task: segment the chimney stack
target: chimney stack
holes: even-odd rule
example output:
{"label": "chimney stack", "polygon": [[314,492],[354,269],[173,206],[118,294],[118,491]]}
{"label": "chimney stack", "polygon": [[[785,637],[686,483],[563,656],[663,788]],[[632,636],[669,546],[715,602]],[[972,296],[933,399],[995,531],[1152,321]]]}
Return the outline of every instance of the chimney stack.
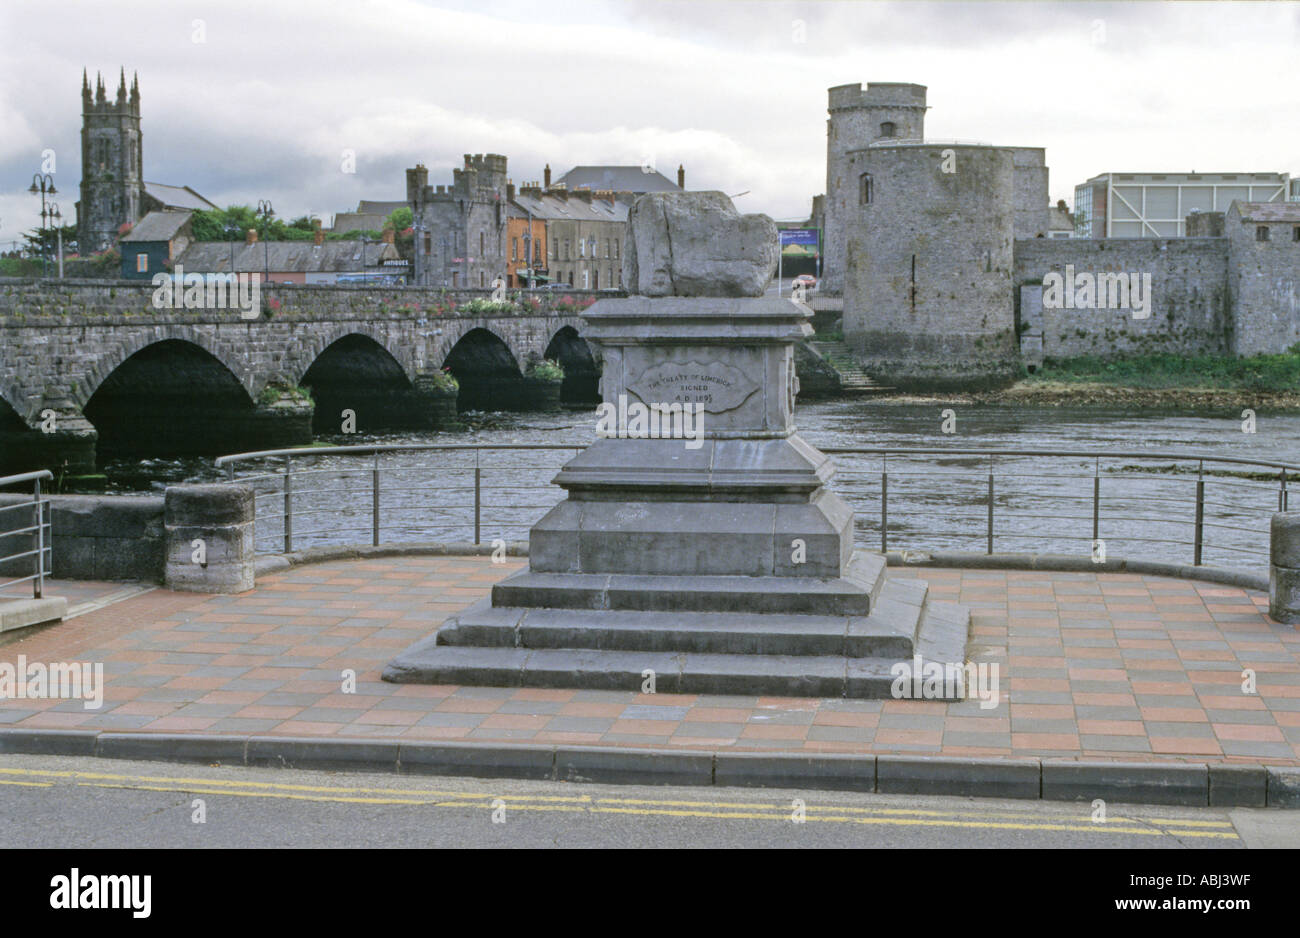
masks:
{"label": "chimney stack", "polygon": [[512,181],[507,181],[506,191],[507,195],[507,200],[512,201],[515,199],[516,189]]}
{"label": "chimney stack", "polygon": [[685,190],[685,176],[684,165],[680,164],[677,171],[677,183],[679,188]]}
{"label": "chimney stack", "polygon": [[248,228],[246,234],[246,244],[256,244],[258,241],[258,235],[256,229],[252,228]]}
{"label": "chimney stack", "polygon": [[323,243],[325,235],[319,219],[315,219],[313,222],[313,244],[317,246],[321,245]]}
{"label": "chimney stack", "polygon": [[392,228],[385,228],[381,234],[381,242],[387,244],[393,244],[395,239],[395,230]]}
{"label": "chimney stack", "polygon": [[552,173],[548,162],[544,168],[544,178],[543,182],[544,188],[550,189],[552,180]]}

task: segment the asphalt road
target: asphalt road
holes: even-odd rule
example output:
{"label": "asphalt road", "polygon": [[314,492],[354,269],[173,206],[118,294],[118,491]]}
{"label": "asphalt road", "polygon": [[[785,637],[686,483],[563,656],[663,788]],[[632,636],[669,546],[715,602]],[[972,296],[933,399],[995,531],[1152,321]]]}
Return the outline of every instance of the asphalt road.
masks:
{"label": "asphalt road", "polygon": [[[1090,804],[743,789],[617,786],[183,765],[84,758],[0,755],[0,849],[31,847],[649,847],[875,847],[1235,848],[1300,846],[1300,811],[1107,805],[1107,821],[1094,823]],[[803,801],[803,821],[795,822],[796,798]]]}

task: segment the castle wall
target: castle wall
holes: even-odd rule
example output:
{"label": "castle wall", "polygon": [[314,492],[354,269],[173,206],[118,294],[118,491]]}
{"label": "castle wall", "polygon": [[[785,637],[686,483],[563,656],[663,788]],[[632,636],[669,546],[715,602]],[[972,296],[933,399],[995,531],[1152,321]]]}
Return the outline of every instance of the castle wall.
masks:
{"label": "castle wall", "polygon": [[1015,238],[1020,239],[1028,238],[1047,237],[1050,225],[1049,171],[1046,167],[1045,148],[1012,147],[1014,174]]}
{"label": "castle wall", "polygon": [[827,177],[824,203],[825,219],[821,292],[837,295],[843,290],[847,228],[856,202],[856,177],[850,173],[849,154],[883,137],[881,125],[887,122],[894,123],[893,138],[917,140],[923,138],[926,94],[925,86],[893,83],[874,83],[864,86],[857,84],[829,88],[827,162]]}
{"label": "castle wall", "polygon": [[[848,227],[844,306],[844,334],[870,374],[885,384],[901,387],[961,387],[1003,383],[1014,377],[1019,367],[1012,296],[1014,209],[1014,166],[1010,149],[956,144],[881,143],[850,154],[849,171],[855,186],[854,214]],[[859,181],[864,173],[871,176],[870,201],[863,202]]]}
{"label": "castle wall", "polygon": [[1150,318],[1136,320],[1131,309],[1043,309],[1039,291],[1017,289],[1019,329],[1042,334],[1042,357],[1051,359],[1090,355],[1105,358],[1164,352],[1178,354],[1222,354],[1228,352],[1231,321],[1228,282],[1228,243],[1222,238],[1133,239],[1038,239],[1016,240],[1014,247],[1014,279],[1017,286],[1039,285],[1050,270],[1065,274],[1067,265],[1072,265],[1075,273],[1123,272],[1151,275]]}
{"label": "castle wall", "polygon": [[1241,356],[1283,352],[1300,341],[1300,233],[1300,226],[1292,222],[1269,224],[1270,239],[1262,242],[1256,240],[1257,221],[1241,219],[1234,206],[1224,222],[1230,256],[1230,295],[1235,317],[1232,351]]}

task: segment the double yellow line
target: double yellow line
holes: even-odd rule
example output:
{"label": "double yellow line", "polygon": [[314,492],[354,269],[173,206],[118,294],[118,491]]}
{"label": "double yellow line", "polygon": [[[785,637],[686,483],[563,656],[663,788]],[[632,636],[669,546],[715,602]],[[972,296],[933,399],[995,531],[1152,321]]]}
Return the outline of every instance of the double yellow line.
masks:
{"label": "double yellow line", "polygon": [[[77,786],[252,798],[273,798],[323,803],[426,806],[440,808],[493,810],[504,804],[508,812],[555,812],[732,820],[762,820],[790,823],[795,816],[793,803],[627,798],[582,795],[564,796],[516,795],[409,788],[383,788],[336,785],[320,786],[205,778],[0,768],[0,785],[47,788],[63,783]],[[935,827],[998,831],[1078,832],[1105,835],[1166,836],[1239,840],[1231,821],[1155,816],[1110,816],[1105,823],[1092,822],[1090,815],[1063,815],[1059,820],[1045,819],[1035,812],[977,808],[955,811],[895,807],[808,803],[802,808],[805,822],[910,827]]]}

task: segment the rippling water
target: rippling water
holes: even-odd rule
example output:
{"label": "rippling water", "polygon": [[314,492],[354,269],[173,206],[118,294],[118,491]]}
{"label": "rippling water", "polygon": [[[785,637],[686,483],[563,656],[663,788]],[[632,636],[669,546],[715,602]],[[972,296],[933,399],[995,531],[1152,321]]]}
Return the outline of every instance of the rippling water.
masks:
{"label": "rippling water", "polygon": [[[1244,433],[1239,419],[1081,409],[898,403],[857,400],[801,405],[796,418],[802,436],[819,446],[1102,450],[1111,455],[1100,461],[1078,457],[999,457],[992,466],[994,551],[1092,552],[1094,476],[1098,477],[1099,534],[1108,555],[1186,563],[1193,561],[1198,463],[1118,455],[1168,452],[1300,463],[1300,416],[1259,416],[1255,434]],[[490,451],[389,454],[380,459],[380,541],[474,540],[475,459],[480,469],[479,537],[483,541],[525,539],[527,531],[564,493],[548,482],[574,451]],[[921,457],[888,456],[887,545],[890,549],[986,550],[989,524],[989,460],[981,456],[942,455]],[[296,549],[330,543],[372,542],[374,460],[345,455],[295,462],[292,545]],[[1203,563],[1261,571],[1266,561],[1269,514],[1278,508],[1278,480],[1250,477],[1251,468],[1207,462],[1203,483]],[[465,443],[588,444],[594,437],[594,413],[573,412],[547,415],[473,414],[467,433],[379,434],[320,438],[328,444]],[[882,546],[882,456],[839,454],[833,488],[855,507],[857,543],[877,549]],[[223,479],[210,460],[156,460],[107,466],[114,492],[159,489],[171,482]],[[283,482],[278,463],[242,467],[239,474],[268,473],[253,483],[259,494],[257,536],[260,552],[284,549]],[[941,432],[948,408],[956,422],[951,435]]]}

